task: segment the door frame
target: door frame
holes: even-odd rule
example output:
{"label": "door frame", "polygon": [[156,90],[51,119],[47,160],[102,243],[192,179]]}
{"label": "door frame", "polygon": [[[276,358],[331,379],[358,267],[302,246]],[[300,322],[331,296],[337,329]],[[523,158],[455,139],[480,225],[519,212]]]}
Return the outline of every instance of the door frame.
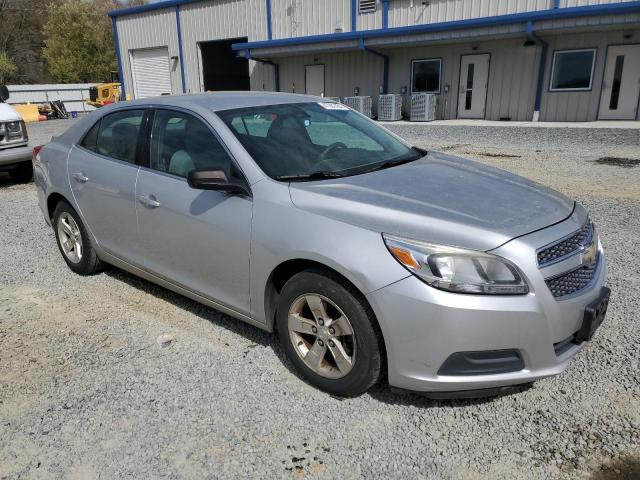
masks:
{"label": "door frame", "polygon": [[458,80],[458,85],[456,97],[456,119],[459,119],[459,110],[460,88],[461,83],[462,63],[463,57],[469,56],[480,55],[489,55],[489,64],[487,70],[487,81],[485,97],[484,108],[483,112],[484,112],[482,119],[486,119],[487,114],[486,109],[488,97],[489,84],[491,71],[492,56],[491,52],[487,51],[480,52],[476,52],[464,54],[460,55],[459,65]]}
{"label": "door frame", "polygon": [[[603,67],[601,80],[600,84],[598,101],[597,112],[596,120],[600,120],[600,108],[602,100],[602,96],[605,80],[606,68],[609,55],[609,47],[626,46],[635,46],[640,45],[640,42],[634,42],[632,43],[617,43],[607,44],[605,47],[605,51]],[[640,87],[639,87],[637,104],[636,107],[636,115],[635,119],[631,120],[618,120],[621,121],[632,121],[640,119]],[[616,119],[611,121],[617,121]]]}
{"label": "door frame", "polygon": [[307,67],[316,66],[322,66],[323,68],[323,83],[324,91],[322,92],[325,97],[326,97],[326,64],[322,63],[315,63],[311,64],[305,64],[304,66],[305,88],[305,94],[308,95],[307,90]]}

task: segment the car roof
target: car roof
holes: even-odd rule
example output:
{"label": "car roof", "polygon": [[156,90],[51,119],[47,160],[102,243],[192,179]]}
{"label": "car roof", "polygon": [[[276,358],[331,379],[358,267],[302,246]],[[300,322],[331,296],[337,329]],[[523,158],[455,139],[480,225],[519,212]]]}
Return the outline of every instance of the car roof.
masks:
{"label": "car roof", "polygon": [[215,92],[178,95],[171,95],[131,101],[117,104],[121,106],[130,106],[163,105],[181,107],[197,106],[215,111],[271,105],[297,103],[305,103],[323,101],[333,102],[333,100],[307,95],[272,92],[230,91],[219,91]]}

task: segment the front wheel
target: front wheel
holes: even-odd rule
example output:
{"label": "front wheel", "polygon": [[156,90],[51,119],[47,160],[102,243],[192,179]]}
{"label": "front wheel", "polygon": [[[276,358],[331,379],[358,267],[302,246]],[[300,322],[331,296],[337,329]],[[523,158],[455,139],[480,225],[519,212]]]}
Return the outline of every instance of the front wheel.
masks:
{"label": "front wheel", "polygon": [[365,392],[379,380],[382,370],[382,340],[372,311],[360,293],[339,277],[328,272],[309,270],[294,275],[284,286],[279,299],[276,318],[279,337],[288,357],[302,376],[311,384],[332,394],[343,396],[355,396]]}

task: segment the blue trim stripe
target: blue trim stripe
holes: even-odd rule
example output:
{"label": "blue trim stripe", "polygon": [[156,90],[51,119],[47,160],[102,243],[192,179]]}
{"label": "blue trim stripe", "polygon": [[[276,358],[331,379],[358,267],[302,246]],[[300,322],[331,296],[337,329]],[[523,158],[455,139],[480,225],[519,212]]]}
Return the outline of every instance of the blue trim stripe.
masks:
{"label": "blue trim stripe", "polygon": [[632,1],[622,3],[597,5],[546,10],[471,19],[419,25],[361,31],[357,31],[292,38],[267,41],[261,41],[233,44],[232,49],[237,50],[320,43],[347,40],[354,40],[416,34],[463,29],[505,25],[566,18],[613,14],[635,13],[640,12],[640,1]]}
{"label": "blue trim stripe", "polygon": [[181,77],[182,93],[186,93],[186,83],[184,66],[183,55],[182,37],[180,15],[180,5],[176,5],[176,18],[177,36],[179,55]]}
{"label": "blue trim stripe", "polygon": [[270,41],[272,38],[272,21],[271,4],[271,0],[266,0],[266,9],[267,33],[267,37]]}
{"label": "blue trim stripe", "polygon": [[112,28],[115,46],[115,50],[118,67],[118,75],[121,86],[121,99],[126,99],[126,94],[125,85],[123,73],[121,54],[119,42],[119,38],[116,19],[112,17]]}
{"label": "blue trim stripe", "polygon": [[357,31],[357,27],[358,5],[358,0],[351,0],[351,32],[355,32]]}
{"label": "blue trim stripe", "polygon": [[382,28],[384,29],[388,28],[389,5],[389,0],[382,0]]}

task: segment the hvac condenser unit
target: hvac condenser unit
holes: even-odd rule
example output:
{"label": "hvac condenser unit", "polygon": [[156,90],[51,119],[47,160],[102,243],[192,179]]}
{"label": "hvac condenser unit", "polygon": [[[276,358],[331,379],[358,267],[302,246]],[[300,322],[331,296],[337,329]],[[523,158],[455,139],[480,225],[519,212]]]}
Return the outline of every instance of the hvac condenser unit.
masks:
{"label": "hvac condenser unit", "polygon": [[436,95],[420,93],[411,95],[410,121],[434,121],[436,116]]}
{"label": "hvac condenser unit", "polygon": [[402,119],[402,95],[396,94],[386,94],[384,95],[380,95],[378,101],[378,121],[397,121]]}
{"label": "hvac condenser unit", "polygon": [[354,96],[352,97],[344,97],[342,103],[364,115],[372,119],[372,98],[369,96]]}
{"label": "hvac condenser unit", "polygon": [[328,99],[336,102],[341,103],[341,101],[340,97],[327,97]]}

